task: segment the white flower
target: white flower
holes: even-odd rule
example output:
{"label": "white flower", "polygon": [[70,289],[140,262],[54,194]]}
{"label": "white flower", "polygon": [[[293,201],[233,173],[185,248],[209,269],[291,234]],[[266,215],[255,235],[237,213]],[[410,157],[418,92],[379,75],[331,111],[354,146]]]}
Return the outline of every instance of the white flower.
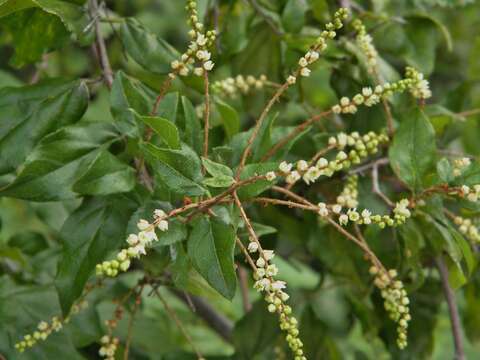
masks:
{"label": "white flower", "polygon": [[332,109],[332,112],[336,114],[340,114],[342,111],[342,110],[341,106],[337,104],[337,105],[332,106],[331,111]]}
{"label": "white flower", "polygon": [[337,136],[338,142],[338,146],[339,144],[340,148],[344,148],[347,145],[348,137],[345,133],[339,133]]}
{"label": "white flower", "polygon": [[348,223],[349,219],[349,217],[347,215],[343,214],[341,215],[340,215],[339,219],[339,223],[342,225],[346,225]]}
{"label": "white flower", "polygon": [[369,87],[364,87],[362,90],[362,95],[366,97],[369,97],[373,92],[371,88]]}
{"label": "white flower", "polygon": [[299,160],[297,163],[297,170],[301,172],[303,172],[307,170],[309,166],[307,161],[303,160]]}
{"label": "white flower", "polygon": [[338,204],[334,204],[332,207],[332,211],[337,214],[341,214],[340,213],[342,209],[342,206]]}
{"label": "white flower", "polygon": [[259,247],[257,242],[256,242],[253,241],[248,244],[248,251],[251,253],[255,253],[258,249]]}
{"label": "white flower", "polygon": [[127,238],[127,240],[126,240],[128,244],[133,246],[137,244],[139,241],[139,240],[138,236],[134,234],[130,234]]}
{"label": "white flower", "polygon": [[204,69],[200,67],[195,67],[193,71],[194,75],[198,76],[202,76],[204,73]]}
{"label": "white flower", "polygon": [[296,171],[292,171],[286,178],[286,182],[289,184],[293,184],[294,183],[300,179],[300,174]]}
{"label": "white flower", "polygon": [[318,60],[319,56],[319,53],[315,51],[311,50],[307,52],[305,57],[309,60],[310,64],[311,63],[315,61]]}
{"label": "white flower", "polygon": [[321,158],[317,161],[316,166],[321,169],[322,168],[324,168],[328,166],[328,160],[324,158]]}
{"label": "white flower", "polygon": [[277,280],[272,283],[270,287],[271,287],[271,289],[275,291],[285,289],[286,287],[286,283],[285,281]]}
{"label": "white flower", "polygon": [[303,176],[303,179],[307,185],[311,183],[311,182],[315,182],[320,176],[321,175],[321,171],[316,167],[310,167],[305,173]]}
{"label": "white flower", "polygon": [[261,291],[262,291],[270,287],[270,280],[267,278],[263,278],[255,282],[254,287],[256,290]]}
{"label": "white flower", "polygon": [[303,57],[299,59],[298,64],[303,68],[304,68],[308,65],[308,61],[304,58],[306,57]]}
{"label": "white flower", "polygon": [[290,163],[288,163],[284,161],[282,162],[281,162],[279,166],[279,170],[283,173],[287,174],[290,173],[291,170],[293,165]]}
{"label": "white flower", "polygon": [[196,42],[199,46],[203,46],[207,43],[207,39],[202,33],[198,33],[197,36]]}
{"label": "white flower", "polygon": [[161,209],[155,209],[154,212],[154,217],[157,218],[161,218],[166,217],[166,213]]}
{"label": "white flower", "polygon": [[465,194],[465,195],[470,193],[470,188],[466,185],[462,185],[461,188],[462,193]]}
{"label": "white flower", "polygon": [[257,266],[261,268],[265,267],[266,263],[265,259],[261,257],[257,259],[256,264]]}
{"label": "white flower", "polygon": [[278,273],[278,269],[276,265],[272,264],[267,266],[266,273],[267,276],[276,276]]}
{"label": "white flower", "polygon": [[139,238],[141,244],[147,244],[153,241],[154,241],[158,240],[157,236],[154,230],[149,230],[151,231],[143,231],[138,234],[138,238]]}
{"label": "white flower", "polygon": [[182,67],[179,72],[179,75],[182,76],[187,76],[189,73],[189,69],[186,67]]}
{"label": "white flower", "polygon": [[275,180],[276,176],[275,172],[273,171],[271,171],[266,174],[266,178],[268,181],[272,181]]}
{"label": "white flower", "polygon": [[306,67],[305,67],[300,70],[300,75],[304,77],[306,77],[310,76],[311,70]]}
{"label": "white flower", "polygon": [[143,231],[144,230],[149,229],[147,228],[151,227],[150,223],[147,221],[143,219],[141,219],[137,224],[138,229]]}
{"label": "white flower", "polygon": [[206,61],[203,65],[204,69],[208,71],[211,71],[213,69],[214,65],[215,64],[211,61],[210,60]]}
{"label": "white flower", "polygon": [[292,85],[296,83],[296,77],[292,75],[290,75],[289,77],[288,75],[287,82],[290,85]]}
{"label": "white flower", "polygon": [[272,250],[263,250],[263,255],[266,261],[269,261],[273,259],[274,257],[274,251]]}
{"label": "white flower", "polygon": [[205,61],[210,59],[211,55],[207,50],[199,50],[198,52],[197,50],[196,56],[199,60],[203,60]]}
{"label": "white flower", "polygon": [[325,206],[324,208],[319,208],[318,213],[321,217],[327,217],[328,215],[328,210]]}
{"label": "white flower", "polygon": [[169,228],[169,224],[167,220],[161,220],[160,222],[159,220],[158,227],[159,229],[164,232],[165,230],[166,232]]}
{"label": "white flower", "polygon": [[346,153],[342,151],[340,151],[337,155],[337,157],[336,155],[337,160],[342,161],[347,159],[348,157]]}

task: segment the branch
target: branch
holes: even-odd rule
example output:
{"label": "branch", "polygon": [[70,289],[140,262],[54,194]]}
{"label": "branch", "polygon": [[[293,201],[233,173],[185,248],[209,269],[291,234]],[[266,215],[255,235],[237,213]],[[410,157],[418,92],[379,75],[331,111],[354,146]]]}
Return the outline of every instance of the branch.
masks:
{"label": "branch", "polygon": [[110,63],[104,39],[101,33],[99,18],[98,14],[99,10],[98,1],[96,0],[90,0],[89,9],[90,7],[90,14],[94,22],[94,26],[96,39],[95,41],[96,45],[97,53],[102,70],[105,83],[110,90],[113,83],[113,74]]}
{"label": "branch", "polygon": [[461,334],[461,325],[457,306],[454,293],[448,281],[449,273],[448,275],[448,270],[442,257],[440,256],[435,259],[436,264],[438,268],[444,293],[448,306],[452,329],[452,334],[454,342],[455,350],[455,360],[462,360],[466,359],[463,346]]}
{"label": "branch", "polygon": [[182,292],[178,290],[174,289],[170,289],[177,297],[188,305],[193,304],[195,308],[195,313],[199,315],[218,335],[228,342],[232,344],[232,339],[233,325],[231,321],[220,314],[216,312],[214,308],[204,300],[196,296],[192,295],[187,296]]}

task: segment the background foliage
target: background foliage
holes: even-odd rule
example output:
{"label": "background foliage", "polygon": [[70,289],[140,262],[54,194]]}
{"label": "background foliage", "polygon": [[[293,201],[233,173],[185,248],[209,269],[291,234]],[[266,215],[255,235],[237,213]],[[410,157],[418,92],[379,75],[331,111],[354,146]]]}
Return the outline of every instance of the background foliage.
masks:
{"label": "background foliage", "polygon": [[[209,359],[272,359],[284,346],[277,323],[253,288],[249,294],[254,307],[245,315],[232,259],[243,267],[244,261],[223,226],[239,217],[231,206],[217,208],[221,220],[201,218],[191,228],[174,221],[149,255],[132,270],[91,293],[88,306],[60,332],[19,356],[13,346],[40,321],[65,312],[80,295],[96,264],[116,253],[138,221],[156,208],[173,209],[187,197],[205,195],[200,159],[203,135],[195,107],[202,103],[202,78],[190,77],[175,82],[156,114],[165,119],[162,128],[175,124],[165,135],[153,137],[153,145],[167,145],[166,149],[138,141],[165,75],[188,43],[183,1],[142,0],[107,1],[101,25],[115,77],[111,91],[103,84],[98,61],[91,47],[95,38],[91,17],[83,0],[0,0],[0,309],[0,354],[7,359],[97,359],[99,340],[118,300],[147,272],[159,278],[168,274],[171,287],[205,298],[232,326],[225,338],[214,331],[166,286],[159,289],[183,322],[197,347]],[[464,328],[463,335],[468,358],[479,356],[480,279],[476,267],[476,256],[440,212],[441,198],[428,203],[429,217],[409,221],[404,227],[393,230],[368,229],[365,234],[373,249],[387,266],[398,268],[407,278],[412,314],[408,348],[400,352],[395,346],[393,325],[388,321],[378,293],[374,291],[362,253],[330,228],[319,224],[316,216],[284,208],[253,206],[249,209],[265,247],[276,249],[281,278],[287,281],[308,359],[373,358],[394,359],[452,359],[453,348],[447,312],[434,258],[445,250]],[[480,108],[480,3],[473,1],[450,0],[366,1],[344,1],[365,23],[381,56],[380,75],[387,80],[399,79],[406,65],[415,66],[430,79],[434,96],[425,107],[427,129],[418,121],[409,127],[413,117],[404,111],[411,100],[401,96],[393,100],[394,116],[400,126],[390,152],[394,173],[414,190],[422,187],[432,173],[449,174],[440,158],[464,151],[474,157],[480,156],[480,114],[463,115],[467,110]],[[286,0],[276,1],[198,0],[201,17],[220,32],[214,58],[216,65],[211,81],[239,74],[259,76],[265,74],[269,80],[281,83],[340,4],[325,0]],[[336,40],[306,78],[287,94],[267,123],[254,147],[253,162],[257,162],[286,131],[308,117],[310,111],[330,108],[342,95],[351,96],[371,81],[350,34],[346,33]],[[212,98],[211,159],[235,167],[245,144],[247,131],[271,94],[270,88],[233,99]],[[136,359],[195,359],[192,349],[157,297],[145,293],[135,321],[130,356]],[[320,124],[274,160],[307,158],[325,145],[329,134],[341,131],[378,131],[386,125],[381,107],[361,109],[355,116]],[[139,183],[133,160],[138,153],[144,155],[156,179],[153,194]],[[371,191],[370,178],[360,177],[360,203],[376,212],[384,212],[386,207]],[[340,192],[343,182],[342,177],[301,190],[312,199]],[[249,198],[269,187],[261,183],[244,188],[238,195]],[[447,203],[453,210],[462,207],[468,216],[478,215],[478,205]],[[461,184],[479,184],[477,167],[462,177]],[[276,169],[279,164],[246,166],[249,174]],[[116,330],[122,342],[127,337],[128,319],[126,315]],[[402,162],[402,156],[417,159],[415,164]],[[228,183],[228,170],[218,170]],[[126,305],[127,313],[133,309],[133,299]],[[395,190],[387,186],[384,191],[392,195]],[[395,174],[386,169],[385,178]]]}

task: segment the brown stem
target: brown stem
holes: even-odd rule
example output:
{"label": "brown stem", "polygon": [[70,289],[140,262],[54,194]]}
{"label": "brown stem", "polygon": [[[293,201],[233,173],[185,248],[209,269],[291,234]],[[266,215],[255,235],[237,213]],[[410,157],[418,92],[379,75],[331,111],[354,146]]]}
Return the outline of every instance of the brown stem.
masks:
{"label": "brown stem", "polygon": [[240,163],[237,170],[236,177],[238,179],[245,165],[247,159],[250,154],[253,143],[257,135],[264,120],[268,114],[270,110],[274,104],[283,93],[288,88],[289,84],[286,82],[277,90],[264,109],[258,119],[250,137],[248,140],[247,145],[242,155]]}
{"label": "brown stem", "polygon": [[461,326],[460,319],[453,289],[451,287],[448,280],[449,276],[447,267],[442,257],[440,256],[435,259],[436,264],[438,268],[441,280],[443,291],[447,302],[452,329],[452,334],[454,342],[455,350],[455,360],[463,360],[466,358],[465,356],[461,333]]}
{"label": "brown stem", "polygon": [[311,202],[304,198],[300,196],[289,190],[279,186],[272,186],[271,190],[282,193],[293,199],[303,203],[307,205],[313,205]]}
{"label": "brown stem", "polygon": [[237,236],[236,241],[236,243],[245,255],[247,261],[253,270],[255,272],[257,269],[255,263],[249,254],[247,250],[239,238]]}
{"label": "brown stem", "polygon": [[203,357],[199,350],[196,346],[189,334],[178,317],[174,309],[170,307],[166,300],[163,297],[159,291],[157,287],[155,287],[154,290],[155,293],[162,303],[165,309],[170,316],[175,322],[177,326],[180,330],[189,344],[190,344],[192,348],[195,352],[198,358],[199,359],[203,359]]}
{"label": "brown stem", "polygon": [[143,291],[145,285],[141,285],[136,297],[134,307],[130,315],[130,316],[126,341],[124,353],[124,360],[128,360],[129,351],[132,337],[133,333],[133,325],[135,317],[136,314],[141,303],[141,295]]}
{"label": "brown stem", "polygon": [[285,137],[271,148],[267,154],[262,157],[261,161],[266,161],[271,157],[280,149],[284,146],[292,139],[303,131],[312,124],[318,121],[331,114],[333,112],[330,110],[321,113],[312,117],[304,122],[300,124],[294,129]]}
{"label": "brown stem", "polygon": [[99,18],[98,13],[99,9],[97,0],[90,0],[90,14],[94,22],[94,26],[96,39],[96,44],[98,56],[102,70],[105,83],[110,90],[113,83],[113,74],[110,63],[104,39],[101,33]]}
{"label": "brown stem", "polygon": [[258,197],[252,200],[255,202],[258,202],[264,204],[282,205],[287,206],[291,208],[298,208],[303,210],[312,211],[318,211],[318,207],[317,206],[301,204],[288,200],[283,200],[271,198],[263,197]]}

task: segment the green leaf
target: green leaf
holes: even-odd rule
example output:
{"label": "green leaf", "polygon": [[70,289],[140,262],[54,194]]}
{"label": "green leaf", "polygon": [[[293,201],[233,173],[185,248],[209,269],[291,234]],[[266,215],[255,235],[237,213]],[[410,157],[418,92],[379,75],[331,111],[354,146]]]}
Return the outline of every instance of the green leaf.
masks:
{"label": "green leaf", "polygon": [[395,136],[389,152],[390,161],[392,168],[399,178],[409,186],[414,191],[420,191],[424,186],[426,176],[430,174],[434,169],[436,156],[435,135],[433,128],[428,119],[422,111],[417,108],[412,111],[406,113],[400,126]]}
{"label": "green leaf", "polygon": [[139,119],[148,126],[153,129],[154,132],[159,135],[164,142],[172,149],[180,149],[181,147],[179,132],[176,126],[169,120],[159,117],[143,116],[139,116]]}
{"label": "green leaf", "polygon": [[229,167],[219,163],[215,162],[204,157],[202,157],[202,161],[203,165],[208,173],[212,176],[215,177],[220,177],[222,176],[231,177],[233,176],[233,172]]}
{"label": "green leaf", "polygon": [[199,219],[194,225],[188,240],[188,254],[194,266],[207,281],[211,286],[227,299],[232,299],[235,293],[236,283],[236,278],[233,261],[235,242],[235,233],[233,227],[226,224],[216,218],[209,219],[204,217]]}
{"label": "green leaf", "polygon": [[282,22],[285,28],[288,32],[297,33],[301,30],[304,25],[305,21],[305,14],[308,8],[305,0],[288,0],[284,8],[282,16]]}
{"label": "green leaf", "polygon": [[171,62],[180,58],[180,53],[165,41],[153,34],[147,31],[137,20],[131,18],[126,20],[120,29],[120,35],[126,51],[135,61],[147,70],[155,73],[166,74],[171,71]]}
{"label": "green leaf", "polygon": [[[254,197],[260,194],[275,184],[275,181],[260,180],[250,184],[242,187],[238,190],[238,194],[240,198],[245,199]],[[278,163],[259,163],[257,164],[250,164],[246,165],[241,174],[240,179],[243,180],[250,178],[256,175],[264,175],[270,171],[276,171],[278,168]]]}
{"label": "green leaf", "polygon": [[[0,191],[0,196],[14,197],[34,201],[54,201],[73,198],[79,195],[78,191],[97,194],[105,194],[114,192],[118,190],[129,191],[133,186],[131,169],[116,160],[112,160],[107,154],[102,154],[110,144],[119,137],[110,123],[87,123],[64,128],[44,138],[27,159],[24,168],[13,182]],[[109,184],[113,181],[120,181],[120,183],[109,189]],[[106,164],[106,168],[102,169],[102,164]]]}
{"label": "green leaf", "polygon": [[436,165],[437,169],[437,173],[441,181],[448,183],[450,183],[453,179],[454,178],[453,173],[453,168],[451,164],[447,158],[442,158]]}
{"label": "green leaf", "polygon": [[110,252],[114,251],[125,242],[125,232],[128,221],[134,209],[134,204],[128,199],[117,197],[95,198],[86,200],[76,211],[72,213],[65,223],[61,231],[61,237],[63,241],[62,257],[59,263],[55,283],[59,296],[61,307],[64,314],[68,314],[70,308],[73,303],[81,294],[85,285],[96,265],[104,260]]}
{"label": "green leaf", "polygon": [[260,300],[255,303],[250,311],[241,319],[236,324],[233,333],[233,342],[237,351],[236,355],[239,359],[248,360],[253,359],[264,352],[268,347],[274,343],[280,332],[275,315],[268,312],[266,308],[267,306],[263,300]]}
{"label": "green leaf", "polygon": [[216,177],[208,178],[202,181],[202,183],[206,186],[217,188],[225,188],[230,186],[235,182],[234,177],[221,175]]}
{"label": "green leaf", "polygon": [[183,139],[196,153],[200,154],[202,150],[203,138],[203,131],[199,120],[196,113],[195,109],[192,104],[188,98],[182,96],[182,102],[184,121],[184,135]]}
{"label": "green leaf", "polygon": [[172,192],[180,195],[195,196],[201,196],[208,192],[198,184],[202,179],[200,161],[197,155],[189,148],[185,145],[182,146],[182,150],[163,149],[148,143],[142,145],[146,155],[151,158],[151,162],[156,174]]}
{"label": "green leaf", "polygon": [[22,163],[41,139],[47,135],[63,126],[71,124],[79,120],[86,111],[88,102],[88,89],[82,81],[67,82],[56,79],[52,79],[33,86],[7,87],[0,89],[0,137],[0,174],[13,171]]}
{"label": "green leaf", "polygon": [[231,139],[234,135],[238,133],[240,129],[240,119],[237,111],[232,107],[218,98],[215,98],[215,104],[220,114],[221,119],[228,139]]}
{"label": "green leaf", "polygon": [[107,151],[101,151],[88,169],[74,184],[73,189],[76,193],[87,195],[106,195],[116,193],[128,192],[134,188],[136,180],[136,173],[134,169],[121,161],[116,157]]}

